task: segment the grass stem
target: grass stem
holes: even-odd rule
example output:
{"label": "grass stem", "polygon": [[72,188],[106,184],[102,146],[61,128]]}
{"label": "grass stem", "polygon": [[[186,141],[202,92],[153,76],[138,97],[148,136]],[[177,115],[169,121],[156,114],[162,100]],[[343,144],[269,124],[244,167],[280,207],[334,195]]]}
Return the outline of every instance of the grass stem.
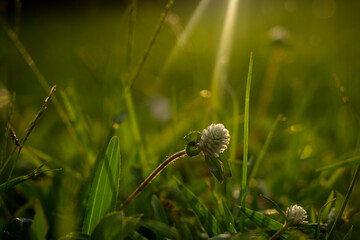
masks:
{"label": "grass stem", "polygon": [[147,177],[131,195],[118,207],[117,211],[121,211],[122,210],[139,194],[153,179],[167,166],[172,162],[176,160],[180,157],[186,154],[186,150],[182,150],[174,154],[168,158],[163,162]]}

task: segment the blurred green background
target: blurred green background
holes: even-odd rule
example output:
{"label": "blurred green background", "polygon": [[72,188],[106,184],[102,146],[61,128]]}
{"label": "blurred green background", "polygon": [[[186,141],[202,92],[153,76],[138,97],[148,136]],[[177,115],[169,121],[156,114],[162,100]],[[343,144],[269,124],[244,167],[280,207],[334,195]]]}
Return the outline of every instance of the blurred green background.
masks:
{"label": "blurred green background", "polygon": [[[151,170],[167,156],[184,147],[183,136],[192,130],[201,131],[213,121],[222,122],[237,139],[233,138],[227,155],[234,153],[230,158],[234,177],[226,183],[226,189],[217,189],[234,205],[232,191],[240,187],[243,134],[243,121],[245,86],[250,52],[253,52],[254,63],[250,103],[249,158],[253,160],[258,156],[272,124],[279,113],[285,117],[276,129],[274,135],[255,180],[250,186],[249,204],[255,208],[265,208],[256,199],[259,192],[269,195],[284,207],[296,202],[308,209],[321,207],[333,189],[345,195],[352,171],[350,167],[317,173],[316,169],[346,158],[359,155],[360,67],[360,14],[360,3],[352,1],[316,0],[272,0],[239,1],[230,36],[232,40],[227,43],[229,55],[218,55],[227,14],[227,1],[212,0],[190,1],[175,1],[146,62],[131,90],[137,124],[132,117],[124,96],[124,82],[128,77],[127,57],[129,30],[130,1],[23,1],[21,8],[17,8],[16,1],[2,0],[0,6],[3,27],[0,31],[0,87],[16,94],[13,117],[10,123],[20,137],[34,117],[48,94],[8,36],[5,25],[17,31],[19,39],[50,86],[57,85],[55,96],[59,102],[58,107],[52,101],[36,126],[21,154],[12,176],[24,175],[48,159],[47,168],[64,168],[61,172],[48,173],[20,185],[1,194],[3,211],[7,212],[0,220],[1,226],[11,217],[19,215],[31,217],[33,200],[39,199],[44,209],[50,228],[49,236],[57,238],[80,228],[81,214],[77,213],[81,191],[97,154],[106,146],[110,132],[119,136],[123,163],[119,202],[123,200]],[[177,175],[211,207],[204,179],[217,186],[211,173],[204,167],[203,159],[199,157],[180,161],[170,166],[155,182],[158,190],[150,189],[138,201],[145,201],[153,190],[164,197],[170,195],[171,175]],[[136,17],[130,67],[132,73],[150,40],[167,1],[139,1]],[[357,183],[349,205],[356,214],[360,207],[357,200],[360,196]],[[1,135],[4,136],[8,104],[1,105]],[[59,108],[65,112],[74,131],[71,135],[59,114]],[[151,218],[145,206],[137,205],[128,212],[142,213]],[[223,70],[219,76],[214,77],[216,61],[223,61]],[[217,95],[211,91],[213,78],[219,78]],[[8,152],[15,147],[11,138],[3,140],[8,142]],[[120,116],[125,117],[114,128],[113,121]],[[214,97],[216,102],[221,107],[213,112]],[[190,19],[194,20],[193,28],[189,28]],[[200,5],[204,10],[197,14]],[[185,33],[187,41],[182,42]]]}

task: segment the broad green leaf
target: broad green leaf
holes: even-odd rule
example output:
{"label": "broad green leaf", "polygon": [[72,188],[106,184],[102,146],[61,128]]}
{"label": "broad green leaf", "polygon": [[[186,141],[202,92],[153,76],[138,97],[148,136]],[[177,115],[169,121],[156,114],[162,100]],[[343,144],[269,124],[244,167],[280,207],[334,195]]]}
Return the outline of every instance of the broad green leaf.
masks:
{"label": "broad green leaf", "polygon": [[71,232],[69,233],[65,236],[60,238],[59,240],[88,240],[89,238],[90,237],[86,234],[84,234],[80,232]]}
{"label": "broad green leaf", "polygon": [[95,227],[104,216],[108,213],[115,210],[117,197],[118,193],[120,174],[120,153],[119,140],[117,137],[113,137],[110,141],[106,151],[105,157],[101,160],[94,178],[86,211],[85,216],[82,232],[86,234],[91,234]]}
{"label": "broad green leaf", "polygon": [[[276,231],[280,230],[283,226],[282,224],[260,213],[247,208],[240,208],[241,211],[261,229],[268,229],[276,232]],[[288,234],[287,231],[281,235],[286,238],[287,234]]]}
{"label": "broad green leaf", "polygon": [[231,178],[232,176],[232,175],[231,171],[230,166],[224,154],[222,153],[219,154],[219,159],[222,163],[224,167],[225,172],[225,176],[228,178]]}
{"label": "broad green leaf", "polygon": [[140,215],[136,216],[132,216],[126,217],[120,212],[112,212],[107,215],[103,218],[101,220],[94,230],[90,237],[90,240],[119,240],[123,239],[133,232],[140,220]]}
{"label": "broad green leaf", "polygon": [[33,222],[31,228],[31,240],[44,240],[46,239],[46,235],[48,231],[49,226],[48,225],[44,211],[39,200],[37,199],[36,198],[34,207],[35,209],[35,214]]}
{"label": "broad green leaf", "polygon": [[200,223],[203,227],[210,237],[220,234],[222,231],[218,222],[216,219],[210,212],[202,202],[186,187],[177,179],[175,178],[178,187],[180,191],[183,195],[186,201],[190,206],[194,212],[198,219]]}
{"label": "broad green leaf", "polygon": [[280,208],[278,204],[271,199],[266,197],[267,196],[261,195],[264,199],[270,203],[282,217],[286,222],[287,220],[287,218],[285,212]]}
{"label": "broad green leaf", "polygon": [[155,219],[158,221],[160,221],[167,224],[168,223],[168,219],[165,211],[162,204],[159,199],[156,195],[153,195],[151,201],[152,206],[154,210]]}
{"label": "broad green leaf", "polygon": [[320,168],[319,168],[315,171],[322,171],[336,169],[352,165],[355,165],[360,164],[360,156],[355,156],[350,158],[333,164]]}
{"label": "broad green leaf", "polygon": [[176,230],[171,228],[170,227],[170,226],[162,222],[151,220],[147,219],[149,220],[142,220],[138,223],[142,226],[148,229],[161,236],[163,236],[163,238],[178,239],[178,234]]}
{"label": "broad green leaf", "polygon": [[185,140],[188,145],[190,142],[194,142],[196,143],[200,142],[201,138],[201,133],[197,131],[193,131],[191,132],[184,137]]}
{"label": "broad green leaf", "polygon": [[205,160],[206,164],[209,169],[217,179],[220,183],[222,183],[224,178],[223,173],[222,165],[221,164],[217,158],[213,156],[209,156],[205,155]]}

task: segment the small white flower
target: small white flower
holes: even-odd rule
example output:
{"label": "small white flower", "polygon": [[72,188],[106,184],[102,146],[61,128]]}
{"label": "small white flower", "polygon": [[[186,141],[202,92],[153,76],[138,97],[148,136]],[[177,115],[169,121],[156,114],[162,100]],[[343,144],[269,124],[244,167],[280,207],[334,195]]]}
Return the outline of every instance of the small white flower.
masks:
{"label": "small white flower", "polygon": [[296,225],[300,224],[305,223],[308,221],[304,221],[307,217],[307,213],[301,206],[295,205],[291,205],[293,206],[288,207],[286,211],[286,216],[288,220],[287,224],[293,226],[291,225]]}
{"label": "small white flower", "polygon": [[200,149],[203,151],[204,155],[209,156],[219,157],[219,153],[221,153],[227,149],[227,145],[229,144],[230,138],[229,131],[225,128],[223,124],[216,124],[212,123],[208,128],[203,130],[200,142],[199,143]]}

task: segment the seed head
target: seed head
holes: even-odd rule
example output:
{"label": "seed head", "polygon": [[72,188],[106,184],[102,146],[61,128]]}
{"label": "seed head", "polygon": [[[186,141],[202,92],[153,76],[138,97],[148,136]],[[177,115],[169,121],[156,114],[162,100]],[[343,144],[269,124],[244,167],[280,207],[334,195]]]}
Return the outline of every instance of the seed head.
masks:
{"label": "seed head", "polygon": [[227,145],[229,144],[230,138],[229,131],[225,128],[223,124],[216,124],[212,123],[208,128],[203,130],[200,142],[199,143],[200,149],[203,151],[204,155],[209,156],[219,157],[219,153],[221,153],[225,150],[227,149]]}
{"label": "seed head", "polygon": [[307,213],[301,206],[295,205],[291,205],[293,206],[288,207],[286,211],[286,214],[288,221],[287,223],[292,226],[292,225],[296,225],[301,224],[306,222],[307,221],[303,221],[307,218]]}

